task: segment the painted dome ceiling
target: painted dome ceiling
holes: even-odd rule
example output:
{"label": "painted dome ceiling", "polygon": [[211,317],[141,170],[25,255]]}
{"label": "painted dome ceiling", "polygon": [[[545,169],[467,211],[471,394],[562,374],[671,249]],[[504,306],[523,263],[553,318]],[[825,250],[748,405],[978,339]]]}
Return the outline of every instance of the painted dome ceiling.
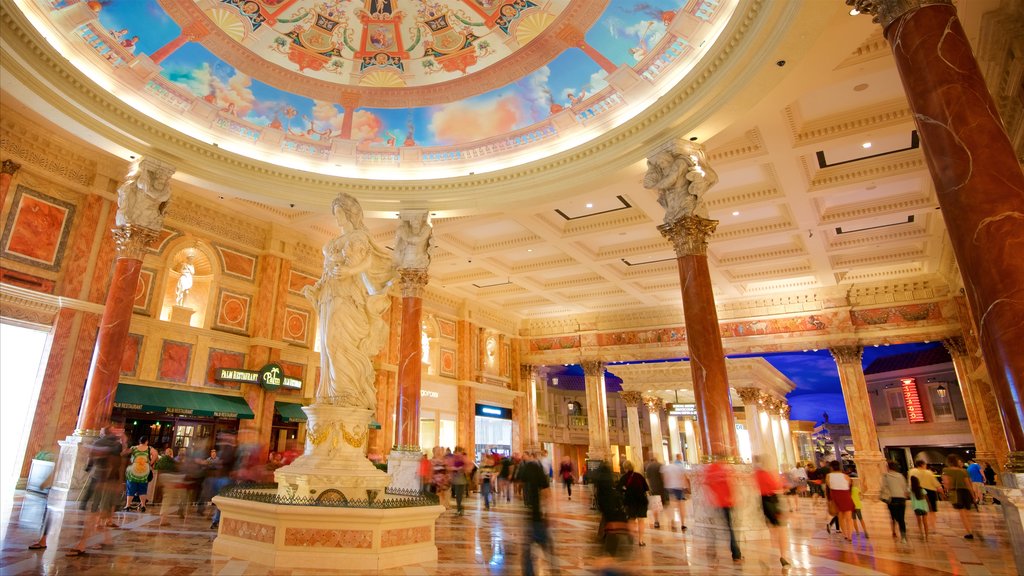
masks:
{"label": "painted dome ceiling", "polygon": [[246,156],[331,175],[396,178],[442,177],[515,165],[577,146],[634,117],[682,79],[710,48],[736,8],[734,0],[217,0],[32,0],[51,41],[77,66],[141,112],[198,139]]}

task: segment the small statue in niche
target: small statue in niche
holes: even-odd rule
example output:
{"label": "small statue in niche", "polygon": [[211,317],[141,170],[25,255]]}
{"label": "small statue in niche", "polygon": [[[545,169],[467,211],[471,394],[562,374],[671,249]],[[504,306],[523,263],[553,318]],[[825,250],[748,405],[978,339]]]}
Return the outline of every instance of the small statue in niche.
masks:
{"label": "small statue in niche", "polygon": [[179,277],[176,285],[175,298],[175,304],[178,306],[184,306],[187,298],[193,285],[195,271],[194,258],[194,254],[189,254],[184,263],[182,263]]}

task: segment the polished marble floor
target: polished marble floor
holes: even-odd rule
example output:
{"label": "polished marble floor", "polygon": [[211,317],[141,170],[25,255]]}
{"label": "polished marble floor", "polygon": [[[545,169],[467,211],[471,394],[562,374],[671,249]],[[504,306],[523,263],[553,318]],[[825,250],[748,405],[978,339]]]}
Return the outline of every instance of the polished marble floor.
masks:
{"label": "polished marble floor", "polygon": [[[883,503],[866,503],[865,514],[870,540],[856,535],[851,543],[825,529],[826,510],[821,500],[800,500],[789,521],[791,567],[782,569],[776,548],[768,541],[742,542],[743,562],[735,563],[730,559],[727,542],[692,529],[685,534],[648,527],[645,547],[635,546],[630,557],[616,567],[625,574],[784,574],[843,575],[912,574],[916,576],[947,574],[974,576],[1017,574],[1000,507],[987,504],[971,514],[976,522],[976,540],[964,540],[958,517],[947,503],[941,503],[937,521],[938,532],[925,543],[918,533],[912,515],[908,514],[909,544],[899,544],[890,537],[887,511]],[[212,554],[210,545],[215,535],[208,518],[192,517],[159,527],[158,508],[151,507],[148,514],[120,513],[121,529],[112,531],[113,546],[101,546],[100,538],[94,538],[86,556],[74,558],[64,555],[80,536],[84,518],[77,510],[53,514],[47,549],[33,552],[26,547],[37,539],[43,500],[20,493],[3,504],[3,536],[0,575],[28,574],[102,576],[123,574],[132,576],[249,575],[297,576],[303,574],[355,574],[344,569],[333,572],[279,569]],[[484,511],[479,496],[469,498],[465,517],[447,513],[437,523],[438,562],[405,567],[385,572],[397,575],[429,575],[521,574],[525,511],[516,501]],[[586,495],[578,493],[570,502],[563,493],[556,494],[550,509],[558,566],[562,575],[597,574],[602,563],[593,542],[598,517],[589,507]],[[551,566],[540,561],[540,574],[552,574]]]}

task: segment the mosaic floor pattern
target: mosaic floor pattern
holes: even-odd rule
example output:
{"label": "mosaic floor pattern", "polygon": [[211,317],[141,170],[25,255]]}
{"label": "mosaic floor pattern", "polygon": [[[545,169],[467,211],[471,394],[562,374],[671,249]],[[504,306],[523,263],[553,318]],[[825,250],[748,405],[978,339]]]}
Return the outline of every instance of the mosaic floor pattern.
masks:
{"label": "mosaic floor pattern", "polygon": [[[925,543],[908,513],[909,543],[901,544],[890,537],[887,508],[879,502],[867,503],[864,511],[870,539],[855,536],[852,542],[825,531],[826,512],[823,502],[802,499],[789,519],[791,567],[781,567],[775,547],[769,541],[742,542],[743,562],[735,563],[730,559],[727,542],[692,529],[684,534],[647,526],[645,547],[635,546],[630,558],[616,566],[622,573],[652,575],[786,574],[847,575],[912,574],[916,576],[951,574],[973,576],[1017,574],[1000,507],[988,504],[972,514],[976,524],[976,539],[965,541],[958,517],[947,502],[940,503],[936,532]],[[43,500],[20,492],[2,506],[3,535],[0,568],[1,575],[166,576],[219,575],[292,576],[326,574],[356,574],[342,569],[334,572],[280,569],[212,554],[210,546],[215,534],[209,519],[195,516],[183,520],[175,517],[169,525],[159,527],[159,507],[149,507],[149,513],[122,513],[117,520],[123,528],[112,531],[113,546],[102,546],[99,537],[93,539],[85,557],[66,557],[67,552],[80,536],[84,517],[79,511],[53,512],[47,549],[31,551],[26,547],[37,539]],[[516,501],[485,511],[478,495],[468,499],[466,516],[443,515],[436,526],[439,562],[405,567],[384,572],[389,575],[462,576],[481,574],[521,574],[526,510]],[[570,501],[560,492],[552,499],[551,516],[559,573],[566,576],[599,574],[601,563],[593,541],[598,519],[584,493]],[[541,575],[555,572],[544,559],[539,563]]]}

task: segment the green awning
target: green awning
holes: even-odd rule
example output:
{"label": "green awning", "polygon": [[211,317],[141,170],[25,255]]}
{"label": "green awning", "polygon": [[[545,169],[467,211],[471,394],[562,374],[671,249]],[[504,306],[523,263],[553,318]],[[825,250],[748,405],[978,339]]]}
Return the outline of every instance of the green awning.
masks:
{"label": "green awning", "polygon": [[200,392],[192,392],[125,384],[119,384],[116,392],[114,406],[116,408],[149,411],[160,411],[173,414],[227,418],[254,419],[254,414],[244,399],[239,397],[225,396]]}
{"label": "green awning", "polygon": [[285,422],[307,422],[307,415],[301,410],[302,406],[301,404],[286,402],[275,402],[275,412],[280,415]]}

